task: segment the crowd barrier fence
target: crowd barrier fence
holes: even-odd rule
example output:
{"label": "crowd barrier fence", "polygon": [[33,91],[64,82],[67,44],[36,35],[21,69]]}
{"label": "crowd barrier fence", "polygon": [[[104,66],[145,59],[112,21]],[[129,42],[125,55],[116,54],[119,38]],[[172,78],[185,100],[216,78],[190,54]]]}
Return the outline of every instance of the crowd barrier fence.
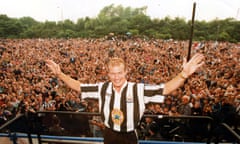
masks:
{"label": "crowd barrier fence", "polygon": [[[71,144],[78,143],[102,143],[104,139],[93,137],[90,127],[89,120],[94,116],[100,116],[100,113],[74,112],[44,111],[41,112],[34,113],[28,113],[19,115],[4,124],[0,128],[0,138],[7,138],[10,143],[15,144],[19,144],[19,139],[27,140],[29,144],[46,144],[50,143],[59,144],[67,143]],[[225,131],[222,133],[214,133],[216,130],[216,125],[211,117],[205,116],[177,116],[155,115],[145,115],[142,117],[151,117],[155,119],[161,125],[160,130],[161,138],[154,140],[145,140],[140,138],[139,141],[140,144],[164,144],[162,143],[176,144],[184,142],[185,143],[219,143],[223,141],[230,143],[240,143],[240,137],[238,132],[237,132],[231,127],[224,123],[219,124],[217,127],[217,131]]]}

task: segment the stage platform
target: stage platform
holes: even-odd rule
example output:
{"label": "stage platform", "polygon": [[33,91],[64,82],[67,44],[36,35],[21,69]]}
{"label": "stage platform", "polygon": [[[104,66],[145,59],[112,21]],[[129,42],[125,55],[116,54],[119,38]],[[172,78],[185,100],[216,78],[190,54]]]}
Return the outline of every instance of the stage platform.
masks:
{"label": "stage platform", "polygon": [[[60,136],[56,136],[42,135],[41,138],[41,144],[47,144],[51,143],[58,144],[103,144],[103,138],[84,137],[74,137]],[[15,139],[17,144],[29,144],[28,138],[27,134],[19,133],[15,133],[14,136],[12,134],[11,136],[8,134],[4,133],[0,133],[0,140],[1,144],[14,144],[13,137],[14,137],[17,139]],[[139,144],[183,144],[181,143],[190,144],[206,144],[204,143],[188,142],[180,141],[182,142],[168,141],[153,141],[139,140]],[[39,144],[39,142],[37,136],[38,135],[31,135],[33,144]]]}

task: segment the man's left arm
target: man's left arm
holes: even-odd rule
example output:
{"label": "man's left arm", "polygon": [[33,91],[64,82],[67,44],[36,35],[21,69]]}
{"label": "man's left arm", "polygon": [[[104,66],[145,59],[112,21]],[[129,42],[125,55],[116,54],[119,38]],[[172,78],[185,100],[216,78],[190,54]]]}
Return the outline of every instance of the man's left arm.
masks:
{"label": "man's left arm", "polygon": [[169,94],[178,88],[182,86],[187,78],[191,75],[200,67],[204,64],[204,58],[203,54],[197,53],[187,62],[185,58],[183,64],[183,70],[175,77],[171,80],[165,83],[165,86],[163,91],[163,95],[167,95]]}

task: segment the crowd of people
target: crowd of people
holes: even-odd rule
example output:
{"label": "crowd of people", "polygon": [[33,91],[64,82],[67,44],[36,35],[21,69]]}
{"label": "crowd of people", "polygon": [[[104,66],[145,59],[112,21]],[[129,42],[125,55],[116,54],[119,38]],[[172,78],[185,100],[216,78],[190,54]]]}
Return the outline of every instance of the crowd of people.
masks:
{"label": "crowd of people", "polygon": [[[45,64],[45,59],[51,59],[60,64],[63,72],[71,77],[84,83],[95,83],[108,80],[105,63],[112,57],[121,57],[126,61],[128,69],[128,81],[137,82],[148,84],[159,84],[168,81],[179,73],[182,68],[183,58],[187,57],[188,49],[188,41],[162,40],[156,39],[138,38],[120,39],[122,38],[110,37],[112,38],[92,39],[0,39],[0,46],[0,122],[2,124],[21,113],[43,111],[69,111],[78,112],[82,111],[93,112],[97,112],[99,107],[97,101],[93,99],[83,99],[80,94],[70,89],[61,81],[53,76]],[[209,116],[220,122],[234,123],[228,114],[239,115],[240,103],[240,45],[227,42],[219,42],[209,41],[207,42],[195,42],[192,46],[192,54],[197,52],[204,53],[206,60],[205,65],[188,79],[183,87],[176,90],[170,95],[166,96],[164,103],[150,103],[146,104],[146,113],[174,116],[188,115],[189,116]],[[150,134],[144,138],[154,135],[154,131],[150,129],[146,132]]]}

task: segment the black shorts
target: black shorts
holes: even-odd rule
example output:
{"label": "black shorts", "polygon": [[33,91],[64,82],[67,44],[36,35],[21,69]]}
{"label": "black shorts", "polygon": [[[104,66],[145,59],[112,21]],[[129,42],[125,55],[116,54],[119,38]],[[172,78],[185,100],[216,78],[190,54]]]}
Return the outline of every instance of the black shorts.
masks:
{"label": "black shorts", "polygon": [[109,128],[105,128],[104,131],[104,144],[138,144],[138,141],[137,136],[135,132],[136,131],[128,132],[121,132],[113,131],[113,130]]}

